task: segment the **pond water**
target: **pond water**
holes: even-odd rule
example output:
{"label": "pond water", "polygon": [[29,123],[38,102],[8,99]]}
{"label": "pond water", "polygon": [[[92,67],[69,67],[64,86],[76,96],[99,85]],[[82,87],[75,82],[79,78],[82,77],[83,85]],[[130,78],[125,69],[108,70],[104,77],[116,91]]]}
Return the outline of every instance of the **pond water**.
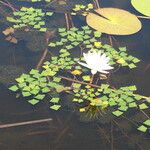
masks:
{"label": "pond water", "polygon": [[[40,124],[15,127],[10,128],[0,129],[0,150],[102,150],[150,150],[150,130],[148,134],[143,134],[137,131],[135,126],[125,118],[116,119],[116,124],[108,123],[100,120],[91,121],[87,117],[80,115],[73,111],[65,109],[55,112],[49,109],[49,107],[44,102],[34,107],[27,103],[24,98],[20,97],[16,100],[16,95],[8,90],[8,83],[13,83],[13,79],[18,73],[26,72],[32,68],[35,67],[39,59],[39,54],[42,52],[33,52],[28,49],[25,42],[21,42],[18,44],[12,44],[5,41],[4,34],[0,36],[0,83],[0,124],[21,122],[46,118],[52,118],[53,120],[49,122]],[[120,71],[114,74],[111,82],[117,86],[135,84],[138,88],[138,93],[148,96],[150,88],[150,61],[150,21],[143,19],[142,21],[143,27],[141,31],[136,34],[129,36],[115,36],[118,45],[125,46],[129,49],[129,53],[141,59],[138,67],[134,70],[120,69]],[[107,7],[116,7],[125,9],[137,14],[140,14],[134,10],[133,10],[128,0],[117,1],[115,0],[100,0],[100,6]],[[142,120],[147,119],[140,113],[131,111],[126,114],[133,120]],[[60,23],[64,24],[62,15],[55,15],[56,19],[54,23],[57,27]],[[84,20],[80,18],[74,20],[76,25],[84,24]],[[1,31],[6,28],[4,25],[0,24]],[[105,37],[101,40],[107,43],[108,39]],[[17,67],[16,71],[13,70]]]}

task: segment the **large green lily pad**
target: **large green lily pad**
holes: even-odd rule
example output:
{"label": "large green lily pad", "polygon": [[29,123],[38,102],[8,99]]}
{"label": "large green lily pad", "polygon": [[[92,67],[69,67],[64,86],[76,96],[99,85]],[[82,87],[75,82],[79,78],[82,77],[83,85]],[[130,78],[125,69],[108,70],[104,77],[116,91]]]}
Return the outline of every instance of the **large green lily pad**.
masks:
{"label": "large green lily pad", "polygon": [[101,32],[103,33],[115,35],[128,35],[133,34],[137,32],[141,29],[142,26],[140,20],[134,15],[127,11],[121,9],[113,8],[98,8],[100,9],[96,9],[94,13],[89,13],[86,18],[87,24],[96,30]]}
{"label": "large green lily pad", "polygon": [[147,16],[150,16],[150,0],[131,0],[131,2],[134,8],[141,13]]}

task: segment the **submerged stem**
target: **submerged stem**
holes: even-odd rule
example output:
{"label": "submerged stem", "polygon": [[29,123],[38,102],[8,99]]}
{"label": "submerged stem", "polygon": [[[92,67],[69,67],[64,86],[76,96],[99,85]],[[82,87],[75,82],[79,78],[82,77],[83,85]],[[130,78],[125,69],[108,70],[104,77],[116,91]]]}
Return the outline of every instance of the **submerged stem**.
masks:
{"label": "submerged stem", "polygon": [[[133,139],[126,134],[128,133],[125,133],[121,127],[120,127],[118,122],[114,120],[113,121],[120,130],[122,134],[130,140],[133,141]],[[135,144],[141,149],[139,150],[143,150],[143,149],[137,142]]]}
{"label": "submerged stem", "polygon": [[114,144],[113,135],[113,121],[111,121],[111,150],[115,149],[113,148],[114,146],[113,142]]}
{"label": "submerged stem", "polygon": [[70,28],[69,22],[68,15],[67,13],[63,14],[65,15],[66,27],[68,31]]}
{"label": "submerged stem", "polygon": [[7,128],[19,126],[27,125],[41,123],[51,121],[53,120],[50,118],[46,119],[44,119],[31,121],[21,122],[17,123],[13,123],[1,125],[0,126],[1,130],[3,128]]}
{"label": "submerged stem", "polygon": [[94,79],[94,75],[93,73],[90,81],[90,83],[91,85]]}
{"label": "submerged stem", "polygon": [[14,12],[15,11],[19,11],[17,9],[13,7],[11,3],[7,1],[8,2],[0,1],[1,4],[9,8]]}
{"label": "submerged stem", "polygon": [[150,118],[143,110],[139,110],[149,119]]}
{"label": "submerged stem", "polygon": [[88,83],[81,81],[69,78],[68,77],[60,76],[62,79],[73,82],[79,83],[84,85],[88,85],[92,87],[99,88],[100,86],[90,83]]}

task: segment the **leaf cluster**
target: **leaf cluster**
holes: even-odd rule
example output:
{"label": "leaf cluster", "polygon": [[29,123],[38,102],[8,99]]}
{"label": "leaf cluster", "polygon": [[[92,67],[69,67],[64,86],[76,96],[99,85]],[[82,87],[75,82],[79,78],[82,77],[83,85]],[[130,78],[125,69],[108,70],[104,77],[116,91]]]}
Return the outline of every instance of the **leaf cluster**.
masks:
{"label": "leaf cluster", "polygon": [[42,9],[37,9],[32,7],[28,8],[26,7],[22,7],[20,10],[20,11],[13,12],[14,17],[7,17],[7,19],[8,21],[13,23],[14,24],[13,27],[14,28],[16,29],[24,27],[30,27],[42,32],[46,32],[47,30],[47,28],[45,26],[46,22],[45,21],[45,17],[48,16],[52,16],[53,14],[53,12],[43,12]]}
{"label": "leaf cluster", "polygon": [[[16,80],[17,84],[10,87],[9,89],[14,92],[16,92],[20,91],[23,97],[27,97],[29,103],[33,105],[37,104],[38,103],[45,98],[45,95],[51,91],[52,92],[54,92],[56,89],[58,93],[60,88],[61,89],[64,87],[59,84],[58,84],[61,80],[60,78],[56,77],[51,78],[51,79],[46,78],[54,75],[51,72],[47,74],[43,70],[41,73],[37,70],[36,69],[32,69],[29,73],[30,74],[22,74],[20,77],[16,78]],[[56,110],[56,103],[58,103],[59,102],[59,98],[57,98],[57,102],[56,101],[53,96],[53,98],[49,101],[52,103],[54,103],[55,107],[54,107]],[[51,107],[53,108],[52,105]]]}

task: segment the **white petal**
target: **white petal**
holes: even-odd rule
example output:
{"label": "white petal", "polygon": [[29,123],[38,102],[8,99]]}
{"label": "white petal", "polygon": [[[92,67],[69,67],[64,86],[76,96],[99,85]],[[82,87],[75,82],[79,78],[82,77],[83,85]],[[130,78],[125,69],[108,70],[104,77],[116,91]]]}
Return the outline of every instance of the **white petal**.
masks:
{"label": "white petal", "polygon": [[101,67],[105,70],[110,70],[114,68],[114,67],[107,65]]}
{"label": "white petal", "polygon": [[83,63],[78,61],[79,64],[90,69],[92,69],[87,65],[89,64]]}
{"label": "white petal", "polygon": [[91,70],[91,72],[93,75],[97,73],[97,70]]}
{"label": "white petal", "polygon": [[105,74],[108,74],[110,72],[103,70],[99,70],[97,71]]}

